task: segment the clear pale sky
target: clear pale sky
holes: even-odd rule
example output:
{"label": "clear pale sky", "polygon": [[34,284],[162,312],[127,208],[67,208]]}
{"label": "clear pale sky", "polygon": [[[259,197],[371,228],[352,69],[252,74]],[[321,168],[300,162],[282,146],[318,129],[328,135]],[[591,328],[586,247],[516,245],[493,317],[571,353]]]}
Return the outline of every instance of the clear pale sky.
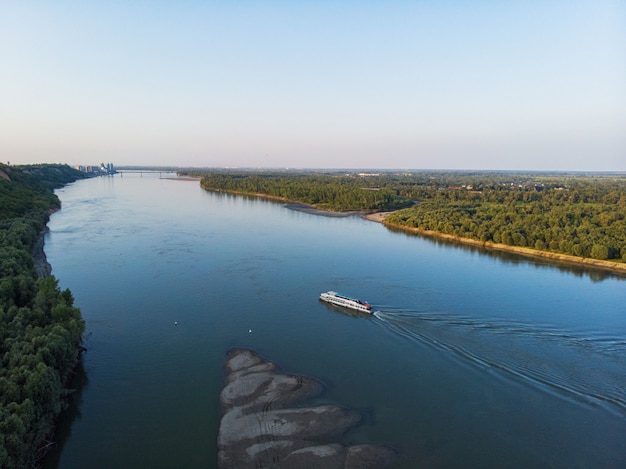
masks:
{"label": "clear pale sky", "polygon": [[163,165],[318,168],[322,167],[569,170],[626,171],[626,2],[622,0],[506,1],[340,1],[24,1],[0,0],[0,161],[16,164],[55,162],[72,164]]}

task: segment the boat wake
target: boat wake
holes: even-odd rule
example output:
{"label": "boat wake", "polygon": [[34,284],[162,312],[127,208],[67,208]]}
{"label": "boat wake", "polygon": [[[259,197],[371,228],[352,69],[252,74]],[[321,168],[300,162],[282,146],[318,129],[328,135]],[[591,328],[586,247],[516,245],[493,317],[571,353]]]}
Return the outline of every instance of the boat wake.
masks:
{"label": "boat wake", "polygon": [[585,336],[543,325],[527,324],[504,320],[479,321],[475,318],[423,311],[384,308],[374,312],[375,323],[389,331],[409,341],[416,341],[449,353],[453,357],[489,372],[499,372],[509,377],[565,398],[603,407],[612,413],[626,417],[626,343],[622,338],[607,336]]}

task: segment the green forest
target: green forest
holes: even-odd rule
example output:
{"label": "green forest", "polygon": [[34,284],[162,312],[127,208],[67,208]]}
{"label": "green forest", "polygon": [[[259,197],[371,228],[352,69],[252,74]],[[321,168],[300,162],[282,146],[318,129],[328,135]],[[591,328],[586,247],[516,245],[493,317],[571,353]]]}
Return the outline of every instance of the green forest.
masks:
{"label": "green forest", "polygon": [[60,202],[52,190],[83,177],[83,173],[62,165],[10,166],[0,164],[0,466],[4,469],[35,467],[54,428],[55,420],[64,407],[66,397],[71,391],[66,387],[79,359],[84,325],[79,309],[74,306],[74,300],[69,290],[60,291],[57,279],[52,276],[39,278],[34,269],[33,250],[49,219],[50,213],[60,208]]}
{"label": "green forest", "polygon": [[412,202],[407,198],[398,196],[395,190],[378,187],[364,187],[357,184],[351,178],[334,177],[322,174],[296,173],[283,174],[265,173],[226,173],[213,172],[204,175],[201,181],[201,186],[208,190],[215,190],[265,195],[312,205],[320,209],[335,211],[356,210],[387,210],[410,206]]}
{"label": "green forest", "polygon": [[345,210],[394,211],[384,222],[389,225],[431,231],[469,239],[595,259],[626,263],[626,176],[610,174],[492,172],[429,171],[394,173],[296,172],[213,171],[202,175],[201,187],[211,190],[268,195],[312,205],[321,209],[341,211]]}

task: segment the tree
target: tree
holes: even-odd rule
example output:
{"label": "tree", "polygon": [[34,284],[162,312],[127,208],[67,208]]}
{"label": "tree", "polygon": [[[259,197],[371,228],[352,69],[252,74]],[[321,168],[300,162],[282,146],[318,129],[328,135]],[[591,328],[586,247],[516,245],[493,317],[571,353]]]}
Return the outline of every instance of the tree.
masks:
{"label": "tree", "polygon": [[4,469],[34,467],[36,450],[52,428],[52,423],[63,406],[64,387],[79,358],[79,347],[84,329],[84,323],[77,308],[73,307],[73,297],[69,290],[61,292],[54,277],[37,280],[31,253],[39,235],[47,222],[49,212],[59,206],[58,198],[53,193],[54,188],[78,178],[81,174],[66,166],[54,165],[40,165],[33,167],[10,167],[0,164],[0,169],[9,179],[0,178],[0,466]]}
{"label": "tree", "polygon": [[606,246],[602,244],[594,244],[591,249],[590,253],[590,257],[595,258],[593,259],[605,260],[609,258],[609,248]]}

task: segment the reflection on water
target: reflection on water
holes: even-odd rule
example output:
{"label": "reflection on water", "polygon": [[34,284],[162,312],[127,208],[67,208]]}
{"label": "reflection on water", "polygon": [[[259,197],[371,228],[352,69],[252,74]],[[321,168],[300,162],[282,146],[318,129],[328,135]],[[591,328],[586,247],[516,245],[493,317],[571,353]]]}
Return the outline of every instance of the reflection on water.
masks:
{"label": "reflection on water", "polygon": [[363,318],[361,319],[370,318],[372,314],[352,309],[346,308],[341,307],[327,302],[319,302],[324,305],[327,310],[345,315],[346,316],[356,318]]}
{"label": "reflection on water", "polygon": [[532,257],[506,251],[491,249],[464,243],[450,239],[434,237],[404,230],[396,227],[386,226],[389,231],[410,237],[423,239],[425,241],[436,245],[442,247],[462,250],[488,256],[506,263],[510,263],[514,264],[525,263],[532,265],[537,268],[556,269],[573,274],[580,277],[586,277],[595,282],[599,282],[609,278],[615,278],[626,280],[626,274],[618,272],[613,272],[597,268],[585,267],[570,263]]}
{"label": "reflection on water", "polygon": [[81,414],[80,410],[81,406],[83,392],[88,385],[88,377],[81,360],[74,371],[74,375],[71,380],[68,386],[72,393],[67,397],[67,407],[57,425],[54,437],[54,445],[50,447],[45,458],[45,467],[58,467],[65,443],[71,436],[73,422],[81,418]]}

